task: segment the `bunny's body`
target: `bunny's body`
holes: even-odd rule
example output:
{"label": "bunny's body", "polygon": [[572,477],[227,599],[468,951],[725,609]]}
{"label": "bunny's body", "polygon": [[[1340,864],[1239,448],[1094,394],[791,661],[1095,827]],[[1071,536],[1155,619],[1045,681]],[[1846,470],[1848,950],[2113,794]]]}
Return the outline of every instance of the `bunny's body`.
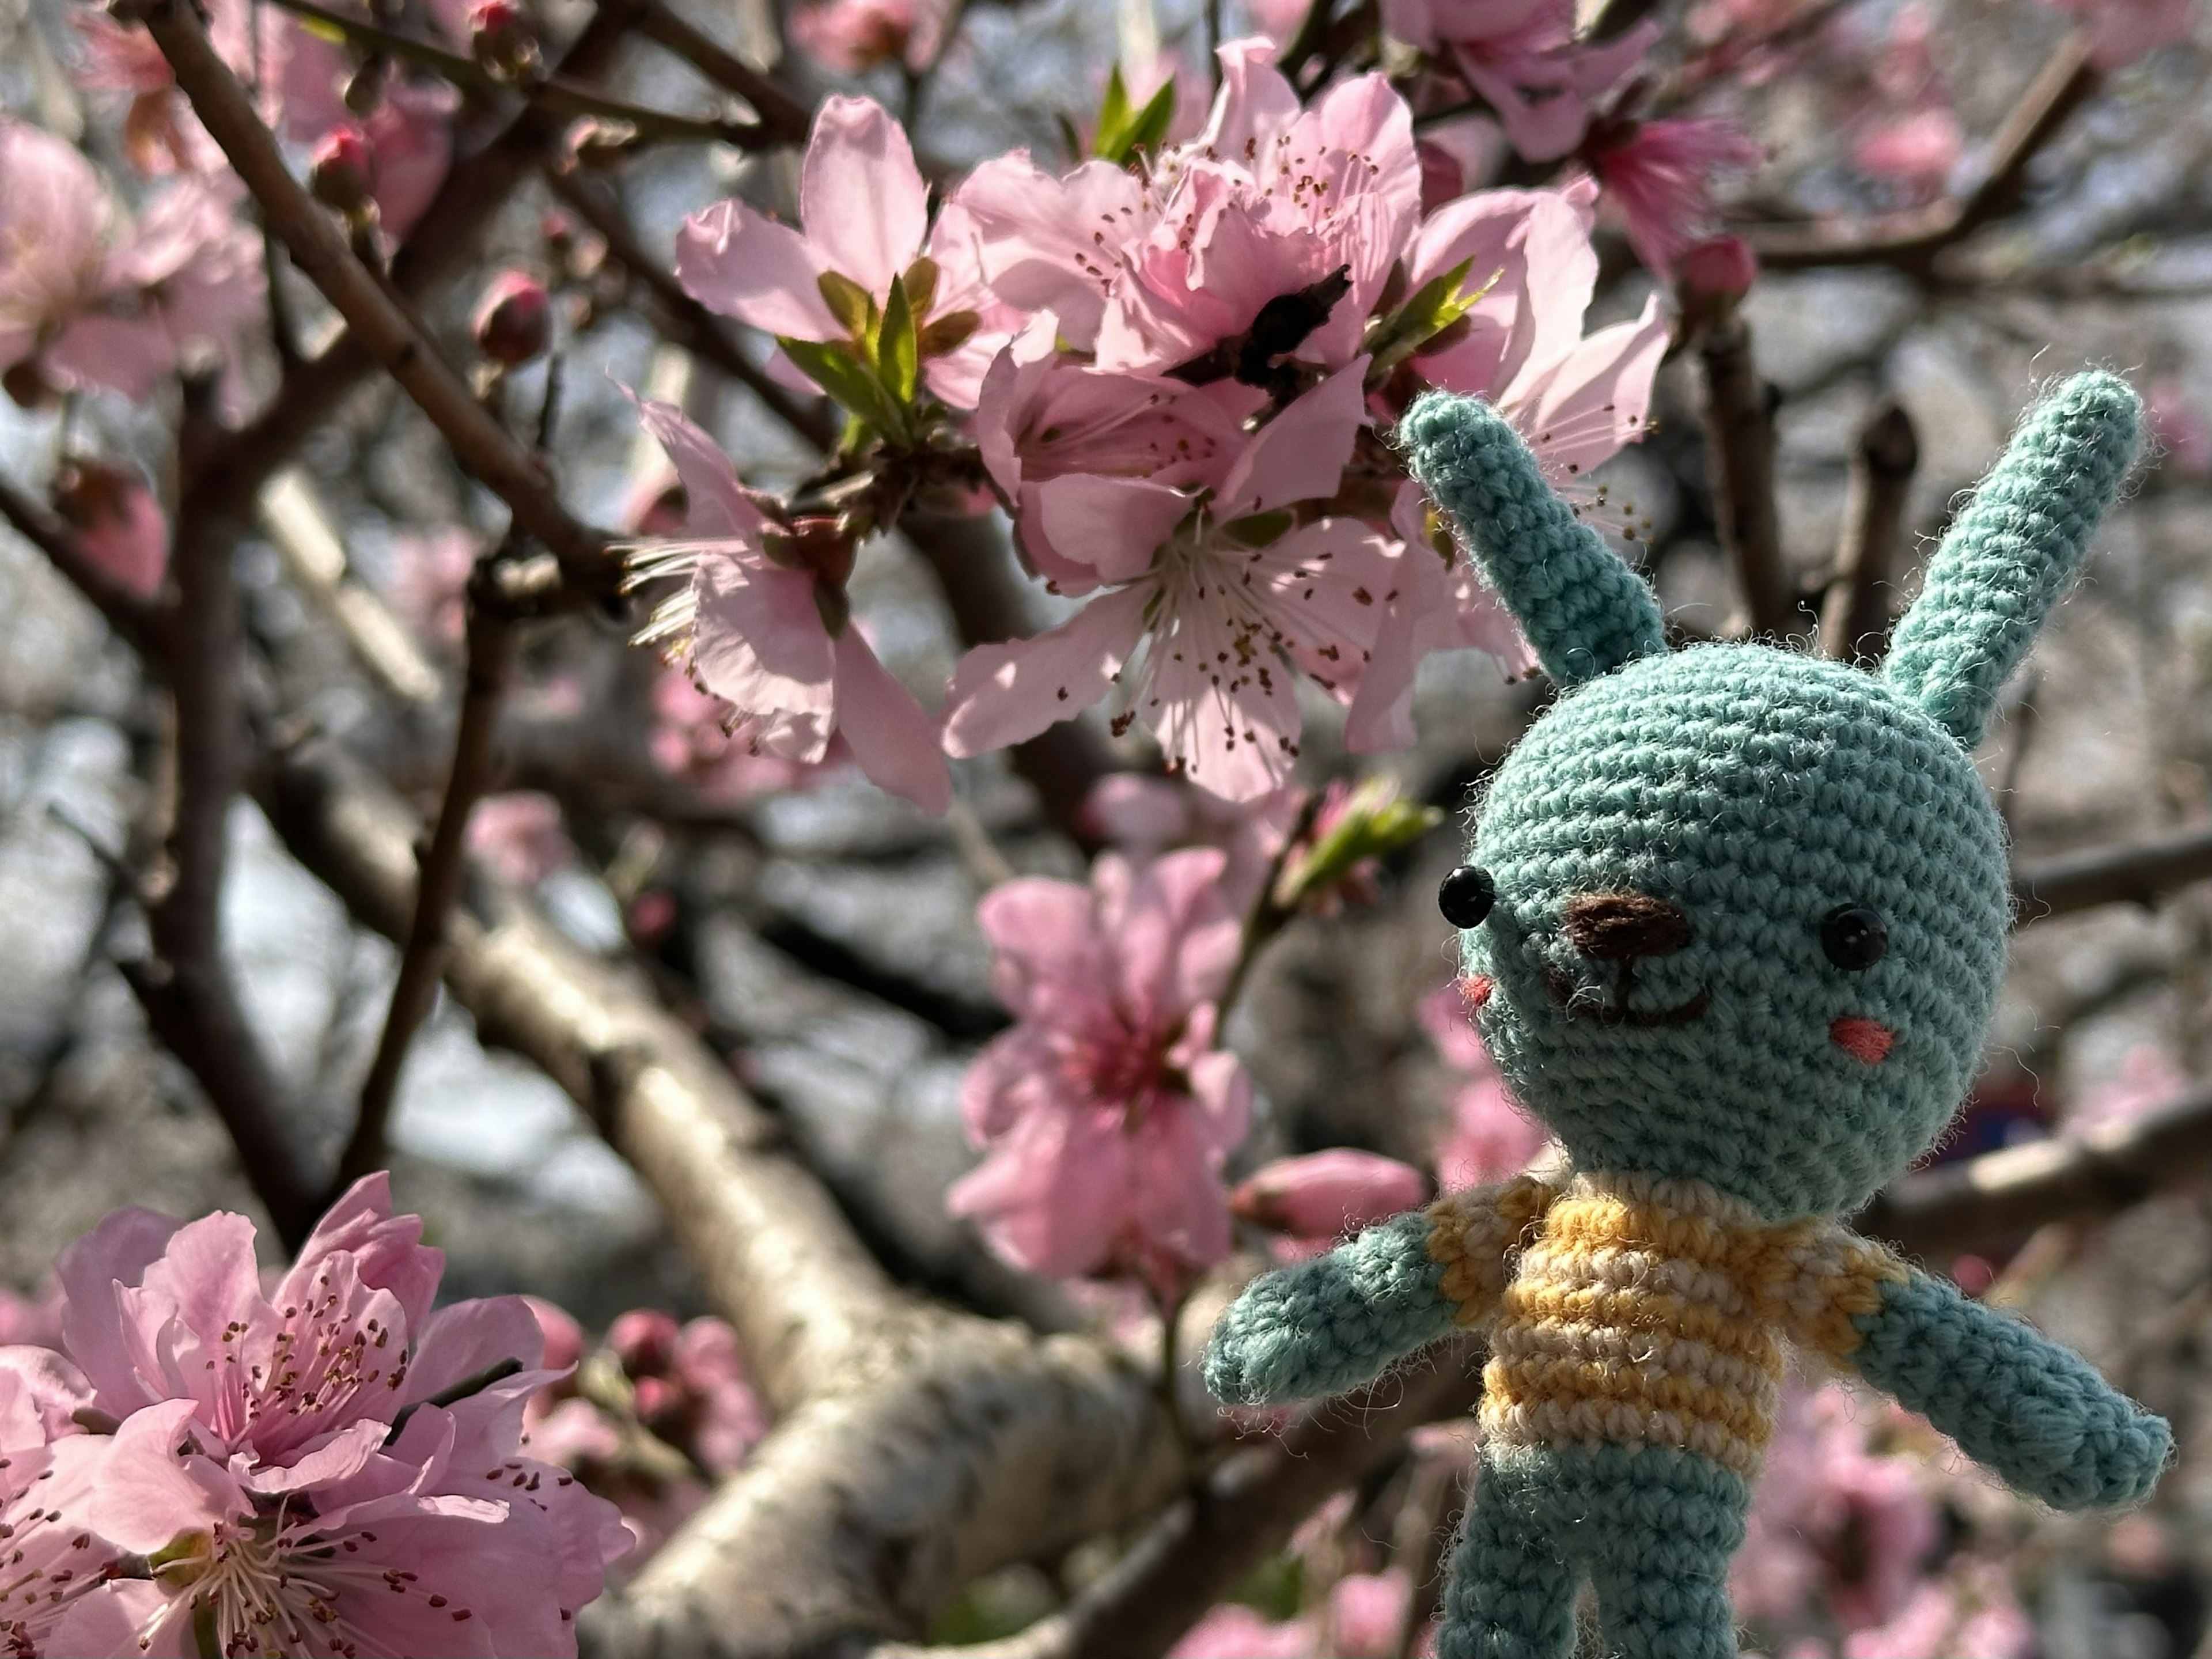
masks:
{"label": "bunny's body", "polygon": [[1824,1354],[1899,1396],[2018,1486],[2063,1507],[2139,1499],[2164,1466],[2171,1437],[2074,1357],[1838,1223],[1937,1137],[1972,1079],[2002,974],[2009,899],[2002,828],[1967,756],[1999,685],[2077,568],[2090,529],[2132,459],[2137,404],[2122,381],[2085,374],[2037,410],[1944,544],[1882,677],[1758,645],[1666,652],[1650,592],[1548,490],[1510,428],[1474,399],[1425,399],[1401,428],[1416,475],[1455,518],[1564,694],[1498,769],[1474,835],[1487,910],[1463,935],[1467,992],[1488,1048],[1522,1103],[1553,1127],[1572,1165],[1556,1188],[1527,1176],[1375,1227],[1326,1258],[1257,1280],[1225,1315],[1208,1353],[1208,1379],[1224,1397],[1258,1402],[1340,1391],[1457,1328],[1486,1333],[1482,1458],[1443,1609],[1443,1658],[1548,1659],[1571,1650],[1577,1579],[1593,1583],[1609,1645],[1631,1659],[1698,1659],[1735,1651],[1726,1577],[1775,1411],[1787,1343]]}

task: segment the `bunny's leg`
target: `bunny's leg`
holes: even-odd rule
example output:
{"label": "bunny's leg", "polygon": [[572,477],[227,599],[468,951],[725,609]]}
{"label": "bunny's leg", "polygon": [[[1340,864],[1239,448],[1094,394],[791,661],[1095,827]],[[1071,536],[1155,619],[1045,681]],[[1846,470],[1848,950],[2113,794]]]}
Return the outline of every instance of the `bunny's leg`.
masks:
{"label": "bunny's leg", "polygon": [[1535,1515],[1516,1490],[1522,1484],[1502,1474],[1486,1459],[1476,1477],[1449,1572],[1436,1650],[1439,1659],[1566,1659],[1575,1644],[1575,1576],[1543,1537]]}
{"label": "bunny's leg", "polygon": [[1607,1650],[1627,1659],[1731,1659],[1737,1652],[1734,1613],[1727,1584],[1730,1559],[1743,1540],[1751,1488],[1744,1477],[1703,1456],[1670,1448],[1607,1448],[1611,1491],[1590,1507],[1591,1573]]}

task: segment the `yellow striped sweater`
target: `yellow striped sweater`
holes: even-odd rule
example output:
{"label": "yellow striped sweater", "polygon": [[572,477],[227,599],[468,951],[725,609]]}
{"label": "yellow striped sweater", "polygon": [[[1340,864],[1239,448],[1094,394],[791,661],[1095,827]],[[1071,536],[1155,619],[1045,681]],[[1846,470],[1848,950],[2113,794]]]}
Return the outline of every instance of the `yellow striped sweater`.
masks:
{"label": "yellow striped sweater", "polygon": [[1442,1284],[1462,1325],[1487,1327],[1492,1344],[1479,1421],[1492,1445],[1651,1444],[1694,1450],[1751,1477],[1771,1435],[1787,1341],[1834,1357],[1848,1353],[1860,1340],[1852,1318],[1878,1309],[1883,1283],[1904,1281],[1907,1270],[1893,1255],[1826,1218],[1774,1224],[1701,1182],[1579,1173],[1560,1188],[1534,1176],[1445,1196],[1429,1209],[1428,1254],[1445,1267]]}

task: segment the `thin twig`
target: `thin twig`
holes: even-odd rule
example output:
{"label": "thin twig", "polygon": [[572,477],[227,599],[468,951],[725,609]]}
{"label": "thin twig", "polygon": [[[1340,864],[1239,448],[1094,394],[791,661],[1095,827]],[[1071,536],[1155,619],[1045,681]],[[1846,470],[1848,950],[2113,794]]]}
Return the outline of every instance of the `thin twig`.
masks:
{"label": "thin twig", "polygon": [[362,49],[406,60],[432,70],[452,83],[487,94],[514,93],[551,113],[565,117],[598,117],[627,123],[646,142],[672,140],[728,143],[741,149],[758,149],[780,141],[758,123],[680,116],[631,104],[552,75],[532,82],[514,82],[497,76],[474,58],[432,42],[324,7],[313,0],[271,0],[271,3],[313,22],[319,28],[337,33]]}
{"label": "thin twig", "polygon": [[195,14],[179,0],[146,0],[132,8],[134,17],[145,22],[198,117],[263,208],[298,264],[345,319],[354,336],[422,409],[466,469],[507,502],[519,524],[554,553],[580,598],[611,596],[619,582],[619,565],[605,556],[605,539],[568,514],[537,463],[483,408],[382,283],[355,258],[334,219],[308,197],[288,169],[277,144],[238,82],[215,52]]}
{"label": "thin twig", "polygon": [[1826,594],[1820,620],[1820,648],[1829,659],[1875,666],[1887,653],[1891,586],[1904,534],[1904,513],[1918,459],[1918,442],[1909,413],[1894,400],[1884,400],[1862,425],[1855,443],[1835,573]]}
{"label": "thin twig", "polygon": [[2102,82],[2085,34],[2076,33],[2060,43],[2020,97],[1991,143],[1987,169],[1978,185],[1965,195],[1918,209],[1856,223],[1758,230],[1750,235],[1762,266],[1774,270],[1880,263],[1923,275],[1931,269],[1937,255],[2018,206],[2028,164]]}
{"label": "thin twig", "polygon": [[2054,856],[2014,868],[2014,898],[2022,924],[2106,903],[2128,902],[2148,905],[2173,889],[2212,878],[2212,827],[2200,827],[2133,843]]}
{"label": "thin twig", "polygon": [[493,741],[513,659],[514,623],[497,591],[495,553],[479,560],[467,590],[467,669],[451,766],[434,829],[423,856],[412,915],[380,1042],[362,1087],[354,1128],[341,1159],[333,1192],[384,1164],[386,1138],[397,1086],[412,1038],[434,1005],[446,958],[448,921],[461,890],[465,868],[466,827],[475,805],[486,792],[497,769]]}
{"label": "thin twig", "polygon": [[1732,307],[1723,307],[1704,330],[1699,352],[1706,384],[1706,413],[1715,514],[1722,542],[1735,568],[1753,635],[1779,641],[1798,629],[1801,620],[1791,595],[1783,562],[1774,483],[1772,417],[1767,387],[1756,371],[1749,326]]}
{"label": "thin twig", "polygon": [[805,143],[812,120],[812,111],[769,75],[750,65],[678,14],[663,0],[647,0],[635,13],[635,24],[638,33],[684,60],[708,80],[744,100],[755,110],[765,135],[779,143]]}

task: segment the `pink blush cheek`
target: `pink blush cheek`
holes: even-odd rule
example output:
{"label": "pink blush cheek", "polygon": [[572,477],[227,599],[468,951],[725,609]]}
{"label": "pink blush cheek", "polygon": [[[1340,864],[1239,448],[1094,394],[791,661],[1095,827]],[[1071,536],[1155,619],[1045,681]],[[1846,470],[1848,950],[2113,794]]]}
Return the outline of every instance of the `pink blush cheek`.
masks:
{"label": "pink blush cheek", "polygon": [[1491,998],[1494,987],[1492,977],[1486,975],[1473,975],[1461,978],[1458,988],[1469,1014],[1479,1012]]}
{"label": "pink blush cheek", "polygon": [[1878,1022],[1861,1017],[1839,1017],[1830,1026],[1830,1041],[1850,1056],[1871,1066],[1883,1062],[1893,1044],[1894,1034]]}

